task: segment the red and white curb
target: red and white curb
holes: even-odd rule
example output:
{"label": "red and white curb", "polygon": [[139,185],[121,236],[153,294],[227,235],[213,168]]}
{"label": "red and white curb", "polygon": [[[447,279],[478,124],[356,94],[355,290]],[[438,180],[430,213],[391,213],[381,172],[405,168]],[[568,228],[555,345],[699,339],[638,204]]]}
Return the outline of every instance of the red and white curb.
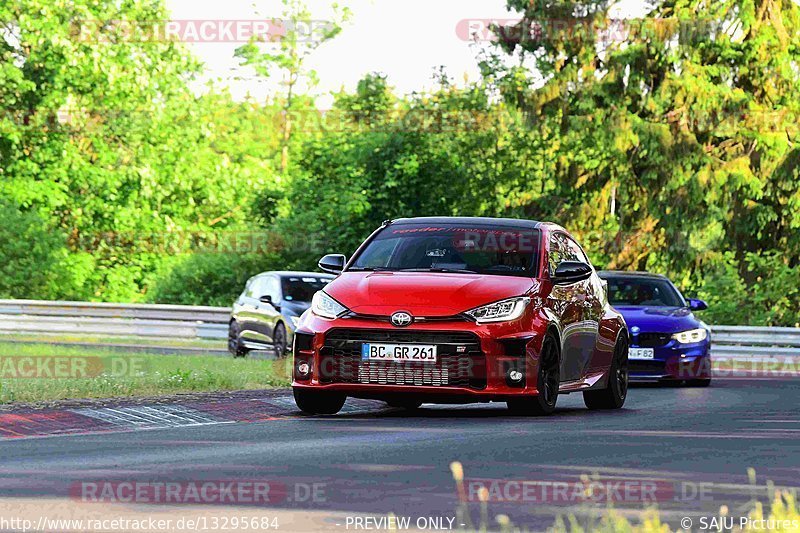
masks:
{"label": "red and white curb", "polygon": [[162,406],[144,406],[88,409],[72,410],[73,413],[102,421],[114,426],[130,429],[155,429],[175,427],[186,427],[212,425],[224,423],[232,423],[236,421],[221,421],[205,413],[179,405],[172,405]]}
{"label": "red and white curb", "polygon": [[[0,440],[143,430],[258,422],[291,418],[299,414],[293,398],[287,395],[259,398],[221,400],[205,402],[195,399],[184,403],[149,405],[139,405],[0,413]],[[355,415],[379,412],[386,407],[382,402],[349,399],[341,412],[342,415]]]}

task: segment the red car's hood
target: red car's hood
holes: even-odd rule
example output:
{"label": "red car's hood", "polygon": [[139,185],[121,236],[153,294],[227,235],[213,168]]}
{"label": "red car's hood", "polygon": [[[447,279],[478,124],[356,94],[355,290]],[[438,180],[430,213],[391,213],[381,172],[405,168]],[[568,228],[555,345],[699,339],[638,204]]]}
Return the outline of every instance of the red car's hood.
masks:
{"label": "red car's hood", "polygon": [[526,294],[533,287],[533,279],[522,277],[440,273],[354,272],[342,274],[325,288],[325,292],[353,311],[362,314],[380,315],[387,316],[399,310],[405,311],[417,316],[448,316],[503,299]]}

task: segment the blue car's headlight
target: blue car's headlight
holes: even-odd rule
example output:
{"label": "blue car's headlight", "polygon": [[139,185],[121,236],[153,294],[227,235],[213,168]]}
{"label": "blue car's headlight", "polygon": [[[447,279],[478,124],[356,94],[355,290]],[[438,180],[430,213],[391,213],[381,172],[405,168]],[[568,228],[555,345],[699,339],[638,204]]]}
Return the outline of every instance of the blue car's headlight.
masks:
{"label": "blue car's headlight", "polygon": [[674,334],[672,338],[678,341],[679,343],[684,344],[696,343],[704,341],[708,336],[708,331],[703,328],[694,329],[685,331]]}

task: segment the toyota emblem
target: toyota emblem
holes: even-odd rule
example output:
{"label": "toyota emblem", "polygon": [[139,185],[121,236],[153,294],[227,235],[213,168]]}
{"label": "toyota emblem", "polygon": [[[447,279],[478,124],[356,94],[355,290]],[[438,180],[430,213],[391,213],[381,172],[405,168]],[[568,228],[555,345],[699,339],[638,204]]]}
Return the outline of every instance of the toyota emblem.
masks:
{"label": "toyota emblem", "polygon": [[391,322],[394,326],[398,327],[402,327],[409,326],[413,321],[413,317],[409,313],[405,312],[395,312],[391,317]]}

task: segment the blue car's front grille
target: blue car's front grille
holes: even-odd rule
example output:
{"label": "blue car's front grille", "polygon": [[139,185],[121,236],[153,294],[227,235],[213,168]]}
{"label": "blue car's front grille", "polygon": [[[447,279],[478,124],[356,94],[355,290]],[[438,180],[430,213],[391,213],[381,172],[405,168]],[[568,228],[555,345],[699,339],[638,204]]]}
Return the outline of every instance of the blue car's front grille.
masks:
{"label": "blue car's front grille", "polygon": [[645,332],[631,336],[631,345],[633,346],[647,348],[655,348],[663,346],[669,343],[671,336],[669,333],[656,333]]}

